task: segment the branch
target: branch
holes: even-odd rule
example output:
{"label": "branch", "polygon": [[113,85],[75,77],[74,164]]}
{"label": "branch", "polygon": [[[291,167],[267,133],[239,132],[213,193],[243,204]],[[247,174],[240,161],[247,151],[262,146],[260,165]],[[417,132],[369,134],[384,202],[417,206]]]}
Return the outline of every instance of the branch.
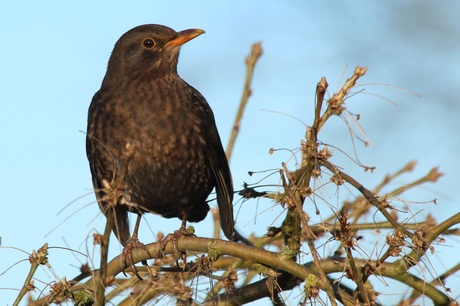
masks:
{"label": "branch", "polygon": [[[243,259],[247,261],[282,270],[302,280],[307,280],[309,275],[319,276],[316,267],[305,267],[285,258],[278,253],[256,248],[242,244],[220,240],[195,237],[180,237],[177,242],[177,248],[175,251],[172,243],[168,244],[162,252],[165,254],[173,254],[178,251],[196,252],[212,254],[212,256],[217,258],[221,256],[227,255]],[[111,260],[107,266],[107,278],[114,277],[123,271],[121,255]],[[151,258],[144,249],[137,248],[133,250],[133,260],[137,263]],[[157,242],[146,245],[149,254],[157,254],[160,250],[160,243]],[[345,305],[354,305],[354,299],[343,292],[339,291],[343,300]],[[329,284],[326,284],[318,277],[317,286],[324,291]],[[94,290],[94,282],[92,277],[86,283],[87,290]]]}

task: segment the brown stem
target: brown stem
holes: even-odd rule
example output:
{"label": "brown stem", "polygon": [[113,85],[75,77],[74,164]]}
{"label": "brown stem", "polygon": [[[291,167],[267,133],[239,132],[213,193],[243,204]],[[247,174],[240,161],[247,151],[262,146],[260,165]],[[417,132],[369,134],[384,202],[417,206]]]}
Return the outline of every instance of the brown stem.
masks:
{"label": "brown stem", "polygon": [[378,196],[373,193],[353,178],[347,174],[337,169],[334,165],[327,161],[322,160],[321,164],[327,168],[333,173],[357,189],[372,205],[376,207],[395,228],[400,230],[407,236],[411,238],[413,237],[413,234],[397,222],[386,209],[385,203],[380,202]]}
{"label": "brown stem", "polygon": [[246,58],[247,71],[245,83],[243,93],[235,120],[227,147],[226,154],[228,160],[230,160],[236,139],[239,132],[241,122],[244,111],[248,100],[251,93],[251,88],[250,88],[253,75],[254,68],[257,61],[262,54],[263,51],[261,43],[254,43],[252,46],[251,53]]}
{"label": "brown stem", "polygon": [[102,238],[100,248],[101,253],[100,264],[100,268],[98,272],[94,274],[95,276],[94,280],[95,284],[95,305],[105,305],[105,283],[107,275],[108,251],[109,243],[110,239],[110,235],[114,226],[114,222],[113,209],[108,209],[106,217],[106,226]]}
{"label": "brown stem", "polygon": [[[293,180],[290,173],[287,168],[285,163],[281,163],[285,174],[289,178],[291,186],[285,186],[285,190],[288,194],[294,201],[297,212],[300,218],[307,242],[314,262],[318,271],[320,279],[325,285],[325,290],[329,298],[332,305],[337,305],[335,299],[334,292],[332,287],[328,281],[326,275],[324,271],[321,267],[319,257],[316,250],[314,243],[315,238],[308,224],[308,221],[306,215],[303,210],[302,203],[298,190],[298,189]],[[296,190],[295,195],[292,193],[291,189]]]}

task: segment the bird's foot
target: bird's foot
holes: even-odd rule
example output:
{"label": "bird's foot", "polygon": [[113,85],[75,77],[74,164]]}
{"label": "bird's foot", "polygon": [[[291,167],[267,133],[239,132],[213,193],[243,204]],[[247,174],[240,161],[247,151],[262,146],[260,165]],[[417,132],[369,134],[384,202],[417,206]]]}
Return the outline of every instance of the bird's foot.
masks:
{"label": "bird's foot", "polygon": [[[159,257],[164,258],[163,250],[164,251],[166,247],[166,245],[170,242],[171,242],[173,246],[174,258],[176,258],[176,260],[180,258],[184,263],[186,262],[186,258],[187,256],[185,251],[179,251],[178,246],[178,239],[182,236],[194,236],[194,230],[187,229],[183,226],[178,230],[174,231],[174,233],[171,233],[166,236],[160,243]],[[177,260],[176,262],[179,267],[179,264]]]}
{"label": "bird's foot", "polygon": [[[138,240],[136,236],[133,236],[126,244],[124,248],[122,253],[123,273],[126,277],[125,268],[127,267],[131,267],[133,271],[133,272],[140,280],[144,280],[143,279],[139,274],[134,262],[132,252],[134,248],[140,248],[146,251],[149,255],[151,258],[151,256],[147,249],[145,245]],[[147,262],[145,260],[141,263],[145,266],[147,266]]]}

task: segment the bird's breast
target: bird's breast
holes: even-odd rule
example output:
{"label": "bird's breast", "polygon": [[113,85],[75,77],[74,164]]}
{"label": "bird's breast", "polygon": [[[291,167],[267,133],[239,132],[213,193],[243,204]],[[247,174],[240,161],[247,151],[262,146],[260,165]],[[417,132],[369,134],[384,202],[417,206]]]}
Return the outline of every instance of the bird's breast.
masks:
{"label": "bird's breast", "polygon": [[101,111],[100,118],[105,118],[105,123],[100,122],[95,124],[111,126],[104,129],[106,134],[100,135],[105,150],[109,151],[115,161],[112,172],[127,169],[124,182],[132,200],[135,204],[164,215],[183,210],[205,201],[215,184],[214,177],[206,156],[206,128],[201,119],[195,115],[185,93],[173,88],[170,94],[150,88],[151,92],[140,89],[136,95],[127,95],[122,91],[120,96],[111,95],[106,97]]}

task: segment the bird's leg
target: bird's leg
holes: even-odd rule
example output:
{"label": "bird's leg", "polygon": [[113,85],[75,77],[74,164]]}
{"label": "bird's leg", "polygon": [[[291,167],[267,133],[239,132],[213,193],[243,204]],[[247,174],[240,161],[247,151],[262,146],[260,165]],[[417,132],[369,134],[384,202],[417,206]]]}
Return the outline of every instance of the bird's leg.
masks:
{"label": "bird's leg", "polygon": [[[142,215],[138,214],[135,226],[133,233],[131,237],[126,244],[124,248],[122,253],[122,257],[123,267],[131,266],[134,273],[140,280],[143,280],[141,276],[139,275],[133,259],[132,252],[133,248],[141,248],[147,252],[151,256],[147,249],[145,245],[138,240],[138,232]],[[143,266],[147,266],[147,261],[142,261]],[[123,268],[123,273],[126,277],[126,275]]]}
{"label": "bird's leg", "polygon": [[[187,236],[193,235],[187,231],[186,226],[187,219],[187,215],[188,214],[184,213],[181,226],[179,230],[179,233],[175,233],[179,239],[180,235]],[[181,251],[180,253],[180,257],[182,260],[184,264],[184,267],[185,269],[186,259],[187,256],[185,251]],[[175,252],[176,254],[178,251],[177,241],[176,239]],[[176,263],[179,267],[179,263],[177,260]]]}
{"label": "bird's leg", "polygon": [[175,231],[175,233],[185,235],[191,235],[187,232],[186,228],[186,224],[188,215],[185,212],[183,215],[181,226],[179,230],[177,231]]}
{"label": "bird's leg", "polygon": [[[177,259],[181,258],[184,262],[185,264],[186,260],[186,252],[184,251],[179,252],[178,247],[178,239],[182,236],[190,236],[194,234],[189,233],[186,228],[187,217],[188,217],[186,213],[183,214],[182,223],[180,229],[175,231],[174,232],[169,234],[161,241],[160,246],[159,256],[164,257],[162,252],[165,248],[169,241],[173,244],[174,256]],[[180,265],[177,262],[178,266]]]}

